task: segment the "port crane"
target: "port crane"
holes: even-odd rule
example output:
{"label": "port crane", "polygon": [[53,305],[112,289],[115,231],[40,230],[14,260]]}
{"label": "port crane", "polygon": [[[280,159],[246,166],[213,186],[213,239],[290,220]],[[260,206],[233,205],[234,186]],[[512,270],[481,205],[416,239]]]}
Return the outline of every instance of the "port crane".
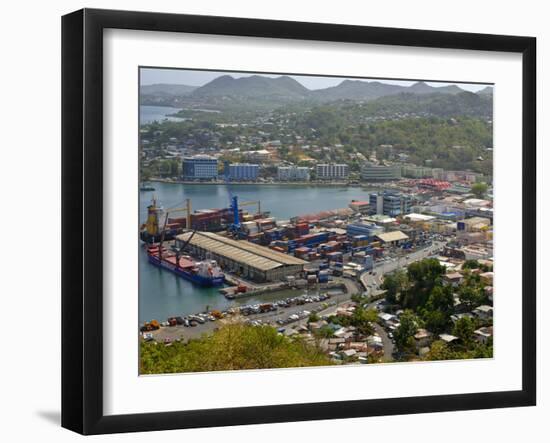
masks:
{"label": "port crane", "polygon": [[239,218],[239,206],[248,206],[252,205],[257,206],[258,214],[261,214],[261,205],[260,201],[247,201],[240,204],[237,196],[231,194],[229,190],[231,196],[230,207],[232,211],[233,215],[233,222],[230,226],[230,230],[234,235],[238,235],[241,230],[241,224]]}
{"label": "port crane", "polygon": [[230,208],[233,214],[233,222],[230,226],[230,230],[234,235],[238,235],[241,229],[239,217],[239,207],[248,206],[257,206],[257,214],[261,214],[261,201],[247,201],[239,203],[237,196],[233,194],[229,186],[231,181],[229,175],[225,173],[224,180],[227,186],[227,190],[230,198]]}

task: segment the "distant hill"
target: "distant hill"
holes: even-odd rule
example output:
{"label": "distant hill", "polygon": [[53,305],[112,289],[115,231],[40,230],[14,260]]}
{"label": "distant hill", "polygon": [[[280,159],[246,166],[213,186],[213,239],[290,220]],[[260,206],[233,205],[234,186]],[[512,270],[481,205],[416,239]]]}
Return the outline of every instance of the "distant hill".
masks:
{"label": "distant hill", "polygon": [[336,86],[312,91],[311,95],[318,100],[323,101],[331,101],[344,99],[355,100],[373,100],[383,96],[396,94],[406,90],[401,86],[383,83],[377,81],[369,82],[358,80],[345,80]]}
{"label": "distant hill", "polygon": [[417,82],[409,87],[403,92],[407,92],[417,94],[431,94],[435,93],[450,94],[457,94],[465,91],[459,87],[455,85],[451,85],[440,87],[433,87],[424,82]]}
{"label": "distant hill", "polygon": [[385,96],[373,101],[366,103],[362,108],[362,112],[369,115],[388,116],[405,113],[431,115],[441,117],[449,117],[461,115],[466,116],[477,117],[492,118],[492,110],[493,106],[491,97],[487,94],[480,95],[467,91],[462,90],[458,93],[402,93],[394,95]]}
{"label": "distant hill", "polygon": [[433,87],[424,82],[418,82],[410,86],[403,86],[384,83],[377,81],[370,82],[358,80],[345,80],[338,85],[324,89],[312,91],[312,95],[318,100],[323,101],[332,101],[342,99],[368,101],[391,95],[395,95],[403,93],[422,94],[431,94],[435,93],[450,94],[457,94],[465,91],[456,85],[452,85],[441,87]]}
{"label": "distant hill", "polygon": [[488,86],[483,89],[477,92],[478,95],[493,95],[493,88],[492,86]]}
{"label": "distant hill", "polygon": [[[259,109],[270,110],[284,105],[295,104],[311,105],[341,101],[365,102],[369,103],[380,99],[399,96],[398,102],[405,100],[409,108],[417,108],[414,97],[429,96],[457,96],[467,92],[456,85],[432,86],[424,82],[417,82],[409,86],[390,84],[379,81],[345,80],[335,86],[322,89],[310,90],[290,76],[270,77],[255,75],[236,78],[230,75],[222,75],[200,87],[171,84],[159,84],[142,86],[140,92],[141,104],[150,105],[171,106],[188,109],[206,107],[213,109],[228,110],[242,109],[243,105],[250,109]],[[492,87],[487,87],[477,94],[469,93],[477,97],[482,96],[489,97],[492,93]],[[451,105],[444,100],[430,99],[432,106],[441,105],[444,109]],[[467,99],[458,100],[463,108],[468,108],[468,104],[476,105],[473,98]],[[390,105],[391,108],[394,104],[391,100],[387,103],[382,102],[380,106]],[[480,109],[476,109],[472,114],[477,114]]]}
{"label": "distant hill", "polygon": [[192,97],[198,98],[209,97],[259,98],[264,99],[268,98],[282,100],[301,100],[307,98],[310,93],[310,91],[297,81],[287,76],[283,76],[275,78],[266,77],[258,75],[254,75],[247,77],[234,78],[229,75],[224,75],[215,79],[192,92]]}

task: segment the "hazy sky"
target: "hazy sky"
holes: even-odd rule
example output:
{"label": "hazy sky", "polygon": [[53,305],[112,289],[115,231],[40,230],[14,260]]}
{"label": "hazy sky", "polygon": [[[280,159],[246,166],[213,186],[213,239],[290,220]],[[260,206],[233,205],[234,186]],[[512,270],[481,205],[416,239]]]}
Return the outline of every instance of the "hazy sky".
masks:
{"label": "hazy sky", "polygon": [[[141,85],[146,85],[162,83],[175,84],[182,84],[194,86],[201,86],[222,75],[230,75],[235,78],[253,75],[255,73],[229,72],[190,70],[141,68]],[[347,78],[340,77],[301,76],[289,75],[309,89],[320,89],[337,85]],[[463,89],[474,92],[484,88],[488,84],[449,83],[429,81],[428,84],[435,87],[455,84]],[[405,86],[409,86],[418,80],[407,81],[380,79],[362,78],[360,80],[371,81],[377,81]],[[282,74],[260,74],[271,77],[277,77]]]}

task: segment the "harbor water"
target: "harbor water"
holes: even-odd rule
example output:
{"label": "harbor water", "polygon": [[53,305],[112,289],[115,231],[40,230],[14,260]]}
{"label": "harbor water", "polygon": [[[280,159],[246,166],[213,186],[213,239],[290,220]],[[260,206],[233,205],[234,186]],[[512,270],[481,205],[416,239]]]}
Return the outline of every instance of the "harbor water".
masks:
{"label": "harbor water", "polygon": [[140,106],[140,117],[139,115],[140,124],[147,124],[156,121],[160,122],[164,120],[177,121],[183,121],[184,119],[177,117],[172,116],[181,110],[180,109],[171,107],[161,106]]}
{"label": "harbor water", "polygon": [[[153,183],[154,191],[140,191],[140,223],[145,222],[147,207],[154,195],[164,209],[185,206],[185,199],[190,198],[193,210],[229,207],[230,195],[237,195],[240,201],[261,201],[262,211],[269,211],[271,215],[279,220],[287,220],[295,216],[319,212],[325,210],[346,208],[352,200],[367,200],[369,191],[363,188],[339,186],[246,185],[228,185],[220,184],[198,185],[163,183]],[[140,246],[139,259],[139,277],[140,281],[139,306],[139,322],[153,319],[164,320],[169,316],[190,314],[204,311],[206,309],[223,309],[236,303],[245,304],[283,298],[281,294],[268,294],[248,297],[235,301],[228,300],[220,294],[218,288],[205,288],[197,286],[167,271],[152,265],[148,262],[144,248]],[[249,206],[244,209],[254,213],[256,206]]]}

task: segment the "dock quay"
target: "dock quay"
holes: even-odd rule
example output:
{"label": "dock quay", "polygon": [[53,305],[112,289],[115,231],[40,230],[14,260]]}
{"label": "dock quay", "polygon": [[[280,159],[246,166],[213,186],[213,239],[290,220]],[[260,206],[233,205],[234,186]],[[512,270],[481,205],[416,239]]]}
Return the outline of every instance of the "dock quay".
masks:
{"label": "dock quay", "polygon": [[316,283],[314,285],[308,284],[307,280],[296,280],[291,283],[285,282],[276,283],[271,285],[257,286],[245,292],[238,292],[237,287],[230,287],[221,289],[220,292],[230,299],[239,299],[283,290],[288,289],[318,288],[319,290],[334,289],[342,289],[346,290],[346,286],[342,283],[338,281],[330,281],[322,284]]}

